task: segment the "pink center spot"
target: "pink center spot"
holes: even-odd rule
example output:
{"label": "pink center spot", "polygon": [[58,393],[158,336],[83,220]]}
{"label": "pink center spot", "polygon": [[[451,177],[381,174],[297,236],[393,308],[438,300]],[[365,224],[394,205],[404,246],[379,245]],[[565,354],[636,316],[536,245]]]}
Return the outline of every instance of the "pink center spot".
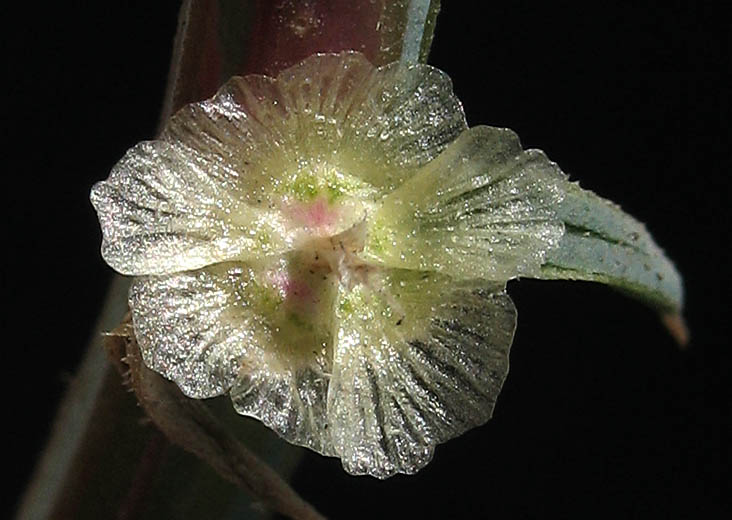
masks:
{"label": "pink center spot", "polygon": [[325,198],[319,198],[311,203],[302,203],[296,202],[286,208],[286,212],[294,220],[305,228],[327,232],[331,229],[336,222],[339,216],[339,211],[331,206]]}
{"label": "pink center spot", "polygon": [[279,272],[271,273],[269,277],[270,282],[274,284],[281,292],[287,302],[294,303],[300,305],[313,304],[317,303],[313,290],[305,281],[293,278],[284,272],[280,271]]}

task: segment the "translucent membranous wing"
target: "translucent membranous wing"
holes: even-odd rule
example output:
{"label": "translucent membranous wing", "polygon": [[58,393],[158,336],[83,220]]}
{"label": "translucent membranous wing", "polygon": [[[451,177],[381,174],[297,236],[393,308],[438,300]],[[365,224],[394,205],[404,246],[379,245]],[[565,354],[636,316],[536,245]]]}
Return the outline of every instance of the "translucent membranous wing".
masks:
{"label": "translucent membranous wing", "polygon": [[393,267],[436,271],[463,278],[479,278],[501,281],[538,272],[547,251],[556,246],[564,232],[562,221],[556,216],[556,207],[563,197],[568,182],[557,166],[538,150],[523,151],[516,135],[509,130],[487,127],[475,127],[465,132],[438,157],[383,200],[371,223],[366,244],[365,255],[376,262]]}
{"label": "translucent membranous wing", "polygon": [[[461,105],[453,93],[451,81],[445,73],[426,65],[403,66],[395,64],[375,69],[360,53],[345,53],[315,55],[284,71],[275,79],[255,75],[232,78],[211,101],[191,105],[177,113],[163,136],[166,140],[188,142],[197,149],[212,149],[228,167],[240,172],[242,195],[251,204],[261,203],[262,198],[269,200],[271,195],[288,191],[294,196],[330,194],[366,186],[381,190],[393,189],[418,167],[433,159],[467,127]],[[333,177],[336,173],[349,181],[345,185]]]}
{"label": "translucent membranous wing", "polygon": [[99,214],[104,236],[103,255],[110,265],[124,274],[138,275],[161,274],[189,270],[224,261],[246,261],[292,250],[312,236],[332,236],[363,220],[374,199],[398,186],[419,167],[434,158],[467,127],[463,112],[446,74],[426,65],[373,67],[361,54],[348,52],[335,55],[316,55],[272,78],[261,76],[233,77],[212,99],[184,107],[169,122],[158,141],[143,143],[133,148],[114,168],[109,179],[94,186],[91,199]]}
{"label": "translucent membranous wing", "polygon": [[256,417],[289,440],[324,453],[332,453],[328,440],[317,435],[324,430],[327,383],[332,355],[332,306],[335,284],[333,277],[322,271],[303,271],[295,254],[281,260],[255,266],[231,263],[220,264],[195,271],[159,277],[136,278],[129,300],[136,334],[146,365],[176,383],[186,395],[196,398],[212,397],[230,391],[235,407],[240,413]]}
{"label": "translucent membranous wing", "polygon": [[286,249],[283,222],[278,213],[254,208],[242,203],[227,186],[230,181],[201,159],[201,155],[161,141],[139,143],[115,166],[107,180],[97,183],[92,190],[91,199],[99,215],[103,233],[102,253],[107,263],[121,273],[134,275],[161,274],[197,268],[217,262],[237,258],[247,258],[255,251],[272,253]]}
{"label": "translucent membranous wing", "polygon": [[460,282],[438,274],[398,270],[389,270],[372,275],[370,286],[362,285],[341,294],[337,308],[338,329],[328,401],[329,428],[333,443],[347,472],[384,478],[396,473],[415,473],[431,459],[435,445],[489,420],[508,369],[508,355],[515,327],[515,308],[501,285],[475,281]]}
{"label": "translucent membranous wing", "polygon": [[420,167],[437,157],[467,126],[462,106],[452,90],[452,82],[444,72],[424,64],[405,65],[394,63],[377,70],[372,79],[364,88],[357,103],[350,107],[344,127],[343,144],[337,156],[337,162],[344,171],[353,172],[384,194],[399,186]]}

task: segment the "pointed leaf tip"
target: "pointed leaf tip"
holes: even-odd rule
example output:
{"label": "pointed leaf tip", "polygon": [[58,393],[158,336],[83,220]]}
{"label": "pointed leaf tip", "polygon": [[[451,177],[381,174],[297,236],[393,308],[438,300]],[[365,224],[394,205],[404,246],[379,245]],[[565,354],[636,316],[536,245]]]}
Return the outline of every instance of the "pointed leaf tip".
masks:
{"label": "pointed leaf tip", "polygon": [[681,350],[687,350],[690,338],[690,333],[686,323],[683,317],[680,313],[666,313],[661,315],[661,321],[678,345]]}

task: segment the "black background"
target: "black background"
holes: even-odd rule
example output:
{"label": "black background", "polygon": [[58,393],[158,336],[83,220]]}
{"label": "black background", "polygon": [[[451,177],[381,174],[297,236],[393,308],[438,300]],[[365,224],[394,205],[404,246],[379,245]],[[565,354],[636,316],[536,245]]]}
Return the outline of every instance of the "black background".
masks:
{"label": "black background", "polygon": [[[519,325],[511,356],[511,371],[491,422],[439,447],[432,463],[415,476],[398,476],[386,481],[346,476],[338,461],[308,453],[293,485],[330,518],[417,517],[519,518],[555,515],[566,517],[710,518],[722,515],[730,495],[731,436],[729,315],[730,33],[728,20],[711,7],[670,2],[661,7],[617,5],[601,8],[562,3],[539,7],[530,2],[443,2],[430,62],[449,73],[471,123],[513,128],[527,147],[541,148],[581,185],[617,202],[646,225],[686,278],[686,316],[693,336],[689,350],[679,351],[651,311],[603,287],[585,283],[514,281],[508,286],[519,310]],[[87,342],[112,272],[99,258],[100,233],[87,193],[132,144],[154,135],[167,75],[178,1],[99,2],[50,8],[35,6],[6,16],[4,103],[4,264],[4,447],[7,453],[8,507],[16,500],[42,446],[59,399]]]}

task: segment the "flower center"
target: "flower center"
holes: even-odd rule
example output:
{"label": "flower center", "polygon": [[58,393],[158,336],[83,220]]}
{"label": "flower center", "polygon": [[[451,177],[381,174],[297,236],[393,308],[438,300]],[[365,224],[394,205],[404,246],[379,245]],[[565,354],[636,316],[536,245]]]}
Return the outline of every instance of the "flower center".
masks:
{"label": "flower center", "polygon": [[297,249],[270,263],[260,272],[257,291],[254,300],[247,296],[242,297],[244,301],[250,301],[255,308],[265,309],[269,328],[273,335],[272,351],[281,356],[288,366],[311,363],[313,356],[329,355],[335,329],[334,314],[338,303],[350,298],[343,293],[358,292],[358,288],[369,290],[378,284],[378,279],[375,275],[381,268],[364,262],[358,255],[364,248],[366,225],[363,221],[340,233],[326,237],[314,236]]}

